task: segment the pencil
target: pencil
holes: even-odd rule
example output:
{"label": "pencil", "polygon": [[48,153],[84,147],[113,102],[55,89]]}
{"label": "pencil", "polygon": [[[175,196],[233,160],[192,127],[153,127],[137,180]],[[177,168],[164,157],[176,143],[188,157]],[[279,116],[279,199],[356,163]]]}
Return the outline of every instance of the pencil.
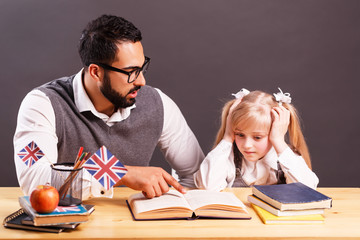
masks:
{"label": "pencil", "polygon": [[[76,172],[71,172],[60,188],[59,191],[60,198],[63,199],[65,198],[72,181],[75,177],[77,175],[78,171],[74,171]],[[83,152],[83,147],[80,147],[77,157],[75,161],[73,169],[77,169],[81,167],[83,163],[87,160],[86,158],[88,157],[90,153],[86,152]]]}

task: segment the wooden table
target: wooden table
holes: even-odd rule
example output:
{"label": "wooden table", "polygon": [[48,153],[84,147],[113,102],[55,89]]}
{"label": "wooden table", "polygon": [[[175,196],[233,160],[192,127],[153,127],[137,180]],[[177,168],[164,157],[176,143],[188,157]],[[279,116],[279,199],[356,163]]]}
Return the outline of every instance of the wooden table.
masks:
{"label": "wooden table", "polygon": [[[325,223],[320,225],[264,225],[246,200],[252,190],[247,188],[235,188],[226,190],[233,192],[247,205],[252,218],[251,220],[210,220],[200,219],[192,221],[184,220],[156,221],[133,221],[125,202],[127,196],[135,192],[128,188],[116,188],[113,199],[100,198],[84,201],[88,204],[95,204],[95,209],[88,222],[82,224],[76,229],[70,232],[54,233],[48,233],[11,229],[0,227],[0,239],[130,239],[134,238],[143,239],[254,239],[349,239],[360,239],[360,188],[318,188],[319,191],[333,198],[333,207],[325,212]],[[19,188],[4,187],[0,189],[0,216],[1,220],[11,213],[19,209],[18,198],[22,193]]]}

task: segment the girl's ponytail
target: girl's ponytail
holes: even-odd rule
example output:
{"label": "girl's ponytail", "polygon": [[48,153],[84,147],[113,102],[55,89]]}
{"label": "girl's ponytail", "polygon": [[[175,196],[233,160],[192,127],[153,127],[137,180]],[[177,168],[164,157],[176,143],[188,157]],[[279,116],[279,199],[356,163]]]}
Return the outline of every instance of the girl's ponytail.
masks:
{"label": "girl's ponytail", "polygon": [[302,156],[310,169],[311,169],[311,161],[309,151],[304,137],[301,129],[300,122],[297,111],[293,106],[294,105],[283,103],[283,106],[289,110],[290,112],[290,121],[288,129],[289,137],[289,142],[291,147],[293,151]]}
{"label": "girl's ponytail", "polygon": [[233,99],[233,100],[228,101],[224,106],[222,110],[221,119],[221,125],[217,133],[217,134],[213,148],[214,147],[216,147],[219,142],[223,139],[225,133],[227,118],[228,115],[231,107],[234,102],[237,99]]}

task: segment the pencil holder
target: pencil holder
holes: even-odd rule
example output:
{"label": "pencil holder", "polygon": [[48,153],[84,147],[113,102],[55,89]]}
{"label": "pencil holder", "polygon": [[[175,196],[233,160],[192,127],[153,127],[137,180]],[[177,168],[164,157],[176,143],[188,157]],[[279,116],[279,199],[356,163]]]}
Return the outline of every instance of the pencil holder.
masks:
{"label": "pencil holder", "polygon": [[83,173],[82,168],[73,169],[74,165],[73,163],[60,163],[52,165],[51,181],[51,185],[57,189],[59,193],[59,206],[70,206],[77,205],[82,203],[82,177]]}

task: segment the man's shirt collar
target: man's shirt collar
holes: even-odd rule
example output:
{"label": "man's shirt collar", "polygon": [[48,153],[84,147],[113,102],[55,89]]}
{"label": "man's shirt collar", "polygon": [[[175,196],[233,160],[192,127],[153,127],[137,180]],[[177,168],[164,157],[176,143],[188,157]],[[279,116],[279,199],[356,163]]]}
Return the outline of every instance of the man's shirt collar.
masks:
{"label": "man's shirt collar", "polygon": [[80,112],[90,111],[96,116],[101,119],[109,125],[113,125],[114,123],[119,122],[128,118],[130,114],[132,109],[136,107],[135,104],[129,107],[119,109],[114,113],[110,117],[103,113],[97,111],[94,106],[92,102],[86,92],[82,82],[83,69],[82,68],[75,76],[73,82],[74,96],[75,104],[79,111]]}

